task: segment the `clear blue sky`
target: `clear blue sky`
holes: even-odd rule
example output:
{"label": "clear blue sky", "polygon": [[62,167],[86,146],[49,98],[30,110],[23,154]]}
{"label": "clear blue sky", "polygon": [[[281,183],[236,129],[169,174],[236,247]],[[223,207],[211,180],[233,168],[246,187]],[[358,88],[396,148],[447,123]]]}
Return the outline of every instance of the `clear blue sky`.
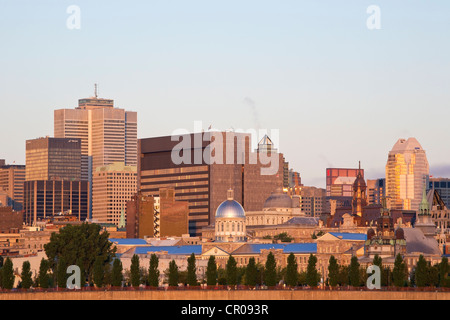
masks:
{"label": "clear blue sky", "polygon": [[[325,167],[356,167],[360,159],[368,178],[383,177],[388,152],[399,138],[416,137],[425,149],[434,175],[450,176],[450,123],[450,2],[446,0],[435,1],[355,0],[338,1],[262,0],[162,0],[130,1],[0,0],[0,59],[1,157],[10,162],[25,163],[25,140],[53,134],[53,109],[76,107],[77,99],[92,96],[94,83],[99,83],[100,97],[116,99],[116,106],[138,112],[140,138],[171,134],[177,128],[193,129],[194,121],[202,121],[206,129],[211,123],[216,129],[241,128],[280,129],[280,149],[295,170],[300,172],[306,185],[325,186]],[[81,10],[81,30],[66,29],[68,5],[78,5]],[[381,10],[381,30],[367,30],[368,5],[378,5]]]}

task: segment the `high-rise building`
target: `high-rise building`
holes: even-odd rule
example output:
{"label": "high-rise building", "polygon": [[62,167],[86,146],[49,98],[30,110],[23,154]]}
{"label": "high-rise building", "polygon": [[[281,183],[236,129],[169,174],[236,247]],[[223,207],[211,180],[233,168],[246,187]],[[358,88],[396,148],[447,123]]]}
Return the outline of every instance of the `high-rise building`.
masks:
{"label": "high-rise building", "polygon": [[384,179],[369,179],[367,180],[368,200],[368,204],[377,204],[381,205],[382,203],[382,199],[386,197],[386,189],[385,187],[386,183],[386,179],[382,178]]}
{"label": "high-rise building", "polygon": [[70,138],[51,138],[47,137],[26,141],[26,181],[24,184],[24,201],[25,219],[27,224],[33,224],[42,219],[46,219],[58,215],[72,215],[82,222],[87,218],[89,203],[89,182],[81,180],[81,143],[80,139]]}
{"label": "high-rise building", "polygon": [[349,168],[326,168],[326,191],[328,200],[333,200],[336,204],[336,208],[347,207],[352,206],[353,192],[353,185],[357,177],[359,172],[361,172],[362,179],[364,179],[364,170],[355,169]]}
{"label": "high-rise building", "polygon": [[399,139],[389,153],[386,168],[386,196],[391,209],[408,210],[418,211],[422,198],[422,190],[425,183],[426,185],[429,177],[429,166],[425,151],[415,138],[410,138],[407,140],[403,139]]}
{"label": "high-rise building", "polygon": [[82,162],[81,171],[82,179],[92,182],[92,178],[93,174],[97,168],[115,163],[125,163],[126,166],[137,166],[137,113],[118,108],[114,108],[114,101],[109,99],[104,99],[98,98],[96,93],[95,97],[84,99],[80,99],[77,109],[65,109],[55,110],[54,115],[54,133],[55,137],[66,138],[80,138],[82,146]]}
{"label": "high-rise building", "polygon": [[15,211],[21,211],[23,208],[24,186],[25,178],[25,165],[7,165],[4,163],[0,167],[0,191],[4,191],[7,197],[6,201],[5,206],[10,206]]}
{"label": "high-rise building", "polygon": [[300,200],[301,210],[306,216],[315,217],[319,217],[325,212],[326,208],[326,193],[325,189],[305,186],[300,186]]}
{"label": "high-rise building", "polygon": [[26,141],[26,181],[49,180],[81,180],[81,143],[80,139],[53,138],[47,137]]}
{"label": "high-rise building", "polygon": [[[261,141],[256,152],[251,152],[251,134],[228,132],[208,132],[181,136],[152,138],[139,140],[139,146],[138,185],[143,194],[157,196],[161,188],[173,188],[175,192],[175,201],[189,201],[189,234],[194,235],[200,235],[200,229],[214,223],[215,212],[226,197],[228,189],[233,189],[235,199],[241,203],[246,210],[253,211],[259,210],[273,191],[283,186],[284,159],[282,154],[278,153],[269,140],[265,143]],[[185,161],[174,161],[173,155],[177,156],[182,155]],[[260,161],[264,159],[271,159],[270,163]],[[270,172],[264,172],[268,167]]]}
{"label": "high-rise building", "polygon": [[93,213],[92,217],[95,222],[104,223],[119,225],[122,213],[125,212],[127,202],[130,201],[137,191],[137,168],[134,166],[126,166],[122,163],[115,163],[110,165],[97,168],[93,176],[93,193],[92,197],[93,203]]}

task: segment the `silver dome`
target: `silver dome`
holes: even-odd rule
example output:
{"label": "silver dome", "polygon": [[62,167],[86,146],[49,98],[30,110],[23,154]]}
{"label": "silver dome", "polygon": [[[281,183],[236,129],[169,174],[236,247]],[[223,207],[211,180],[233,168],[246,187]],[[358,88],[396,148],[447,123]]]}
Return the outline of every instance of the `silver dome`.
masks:
{"label": "silver dome", "polygon": [[281,188],[279,188],[274,192],[273,192],[269,198],[265,201],[264,205],[264,209],[275,208],[292,208],[293,206],[291,197],[289,195],[285,194]]}
{"label": "silver dome", "polygon": [[218,218],[245,218],[245,212],[241,204],[234,200],[226,200],[217,209],[215,217]]}

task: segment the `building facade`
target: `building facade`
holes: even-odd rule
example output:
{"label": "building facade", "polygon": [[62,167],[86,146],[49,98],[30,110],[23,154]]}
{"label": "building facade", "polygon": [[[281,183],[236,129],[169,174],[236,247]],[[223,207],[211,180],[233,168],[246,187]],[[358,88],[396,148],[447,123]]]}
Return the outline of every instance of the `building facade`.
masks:
{"label": "building facade", "polygon": [[127,166],[123,163],[115,163],[107,166],[97,167],[93,176],[93,192],[92,196],[93,214],[92,219],[101,223],[111,223],[119,226],[122,213],[125,211],[127,202],[130,201],[137,191],[137,168],[134,166]]}
{"label": "building facade", "polygon": [[3,164],[5,165],[0,166],[0,191],[5,191],[7,198],[3,205],[12,207],[13,211],[21,211],[23,208],[24,195],[25,169],[25,165],[7,165]]}
{"label": "building facade", "polygon": [[427,183],[429,178],[429,166],[425,151],[415,138],[410,138],[407,140],[403,139],[399,139],[389,153],[386,168],[386,195],[388,199],[388,203],[391,209],[408,210],[418,211],[422,196],[422,191],[423,185]]}
{"label": "building facade", "polygon": [[[272,148],[260,146],[257,152],[251,152],[251,136],[247,134],[230,132],[208,132],[187,135],[162,137],[139,140],[138,185],[143,194],[157,196],[161,188],[174,188],[176,201],[189,201],[189,234],[198,236],[202,227],[206,227],[213,223],[216,210],[226,197],[228,189],[233,189],[235,199],[242,204],[245,210],[260,210],[261,206],[274,189],[283,186],[283,154],[274,153]],[[275,168],[274,174],[262,174],[266,168],[270,171],[272,164]],[[272,161],[267,165],[262,162],[263,157]]]}
{"label": "building facade", "polygon": [[363,179],[364,179],[364,170],[355,169],[349,168],[326,168],[326,195],[328,200],[332,200],[336,204],[336,208],[347,206],[351,206],[353,194],[353,184],[360,171]]}

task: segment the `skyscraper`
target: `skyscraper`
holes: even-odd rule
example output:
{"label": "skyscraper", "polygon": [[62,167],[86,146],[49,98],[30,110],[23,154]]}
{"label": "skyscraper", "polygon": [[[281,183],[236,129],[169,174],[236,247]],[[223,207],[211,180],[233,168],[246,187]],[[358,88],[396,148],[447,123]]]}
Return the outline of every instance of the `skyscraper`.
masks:
{"label": "skyscraper", "polygon": [[135,166],[126,166],[122,163],[118,162],[107,166],[98,167],[93,174],[93,193],[92,197],[93,205],[92,218],[98,222],[119,225],[121,215],[126,209],[127,202],[130,201],[137,191],[136,179],[137,177],[137,170]]}
{"label": "skyscraper", "polygon": [[422,190],[425,183],[427,183],[429,176],[429,166],[425,151],[415,138],[410,138],[407,140],[403,139],[399,139],[389,153],[386,168],[386,196],[390,205],[391,209],[408,210],[413,210],[418,211],[422,198]]}
{"label": "skyscraper", "polygon": [[86,219],[89,205],[89,183],[86,181],[81,181],[81,140],[72,138],[51,138],[47,137],[26,141],[26,181],[24,184],[24,201],[25,219],[28,224],[33,224],[40,219],[44,219],[62,214],[75,216],[81,221]]}
{"label": "skyscraper", "polygon": [[[269,142],[260,141],[257,152],[251,152],[251,134],[231,132],[208,132],[186,135],[182,136],[183,140],[188,140],[192,142],[186,149],[178,151],[179,144],[176,136],[159,137],[139,140],[138,186],[144,195],[158,196],[161,188],[173,188],[175,192],[175,201],[189,201],[189,234],[194,235],[200,235],[200,229],[214,223],[215,211],[226,197],[228,189],[233,189],[236,200],[240,202],[246,210],[254,211],[259,210],[273,191],[283,186],[284,159],[282,154],[278,153]],[[262,168],[266,168],[270,165],[263,165],[260,160],[264,157],[272,158],[272,165],[277,169],[275,174],[261,175]],[[176,164],[172,157],[173,153],[182,154],[188,161]],[[253,164],[248,159],[252,157],[257,159]],[[222,138],[215,141],[215,137]],[[219,161],[212,161],[212,158]]]}
{"label": "skyscraper", "polygon": [[25,165],[8,165],[4,164],[0,166],[0,191],[5,191],[8,198],[6,205],[11,206],[13,210],[17,211],[21,211],[23,207],[23,202],[25,175]]}
{"label": "skyscraper", "polygon": [[118,108],[114,108],[114,101],[109,99],[104,99],[98,98],[96,93],[94,97],[79,100],[77,109],[65,109],[55,110],[54,115],[54,133],[55,137],[64,138],[80,138],[82,146],[82,157],[81,174],[83,180],[87,180],[91,182],[91,188],[93,187],[92,180],[93,174],[97,168],[119,162],[123,163],[127,166],[137,166],[137,113]]}

